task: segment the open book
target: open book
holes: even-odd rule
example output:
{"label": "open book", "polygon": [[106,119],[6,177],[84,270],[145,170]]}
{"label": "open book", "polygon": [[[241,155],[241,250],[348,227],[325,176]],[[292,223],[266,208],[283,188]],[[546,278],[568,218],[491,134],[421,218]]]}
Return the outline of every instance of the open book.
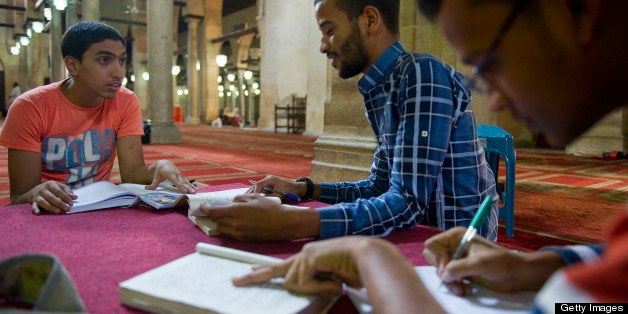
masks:
{"label": "open book", "polygon": [[281,286],[280,280],[244,287],[234,287],[230,279],[250,272],[252,264],[266,264],[279,262],[282,260],[266,256],[199,242],[196,247],[197,252],[180,258],[120,283],[120,299],[122,304],[154,313],[267,313],[271,314],[292,313],[325,313],[337,297],[322,298],[317,296],[293,294]]}
{"label": "open book", "polygon": [[179,192],[174,188],[170,187],[168,182],[163,183],[155,190],[146,190],[145,185],[128,183],[117,184],[107,181],[101,181],[73,190],[78,197],[67,214],[115,207],[137,207],[144,206],[157,209],[198,207],[202,203],[207,203],[211,205],[227,204],[233,201],[233,196],[247,192],[247,188],[234,189],[216,192],[210,192],[191,194],[183,194]]}
{"label": "open book", "polygon": [[[476,314],[521,314],[528,313],[532,305],[535,296],[535,292],[529,291],[510,293],[505,293],[497,292],[481,286],[475,286],[473,290],[473,296],[467,297],[457,296],[447,289],[447,287],[441,285],[441,281],[436,272],[436,268],[432,266],[418,266],[414,268],[424,284],[447,313]],[[347,293],[358,310],[362,314],[373,313],[373,308],[370,306],[366,289],[359,289],[347,288]]]}
{"label": "open book", "polygon": [[[240,189],[235,189],[212,192],[200,193],[204,197],[189,197],[188,218],[198,226],[203,232],[209,236],[218,235],[217,227],[216,223],[202,213],[199,209],[200,205],[203,203],[208,206],[215,206],[228,204],[232,202],[235,196],[246,192],[248,188],[244,188]],[[277,203],[281,203],[281,199],[277,197],[267,197]]]}

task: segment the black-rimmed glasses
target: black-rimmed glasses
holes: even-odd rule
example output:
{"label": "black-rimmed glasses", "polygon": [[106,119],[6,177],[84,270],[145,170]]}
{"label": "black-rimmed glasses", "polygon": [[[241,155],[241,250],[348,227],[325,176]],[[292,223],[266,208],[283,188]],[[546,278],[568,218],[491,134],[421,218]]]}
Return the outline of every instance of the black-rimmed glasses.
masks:
{"label": "black-rimmed glasses", "polygon": [[518,16],[523,10],[529,0],[518,0],[515,4],[499,30],[499,31],[484,55],[483,56],[477,66],[473,67],[471,78],[467,80],[468,87],[473,91],[483,94],[487,92],[489,84],[486,80],[483,75],[487,67],[495,52],[501,43],[505,35],[511,27]]}

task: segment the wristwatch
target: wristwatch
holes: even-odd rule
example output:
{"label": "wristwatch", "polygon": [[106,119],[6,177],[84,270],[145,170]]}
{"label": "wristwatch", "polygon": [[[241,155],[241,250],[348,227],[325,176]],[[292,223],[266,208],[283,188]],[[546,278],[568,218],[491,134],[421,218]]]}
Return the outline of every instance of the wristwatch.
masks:
{"label": "wristwatch", "polygon": [[313,194],[314,186],[313,182],[310,178],[306,177],[300,177],[296,179],[296,182],[305,182],[306,184],[306,194],[303,196],[306,198],[311,198]]}

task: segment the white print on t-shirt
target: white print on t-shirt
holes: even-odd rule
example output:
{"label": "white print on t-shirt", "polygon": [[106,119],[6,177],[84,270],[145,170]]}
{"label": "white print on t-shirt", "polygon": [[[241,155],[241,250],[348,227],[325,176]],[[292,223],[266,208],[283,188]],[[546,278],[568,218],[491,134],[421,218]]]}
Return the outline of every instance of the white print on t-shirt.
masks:
{"label": "white print on t-shirt", "polygon": [[83,185],[87,182],[93,182],[93,178],[98,171],[99,165],[110,157],[114,153],[116,139],[114,130],[108,129],[106,130],[89,130],[75,137],[69,136],[51,136],[44,139],[42,150],[42,160],[43,166],[47,171],[62,172],[67,172],[68,176],[65,181],[72,189]]}

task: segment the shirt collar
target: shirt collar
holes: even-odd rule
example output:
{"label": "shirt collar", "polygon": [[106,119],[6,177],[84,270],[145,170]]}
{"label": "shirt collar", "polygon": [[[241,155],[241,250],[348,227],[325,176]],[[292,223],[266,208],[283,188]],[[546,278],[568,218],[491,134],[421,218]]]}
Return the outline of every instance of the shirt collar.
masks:
{"label": "shirt collar", "polygon": [[363,94],[367,93],[378,85],[382,83],[392,70],[394,62],[406,51],[400,41],[397,41],[389,46],[376,61],[359,81],[358,84],[359,91]]}

